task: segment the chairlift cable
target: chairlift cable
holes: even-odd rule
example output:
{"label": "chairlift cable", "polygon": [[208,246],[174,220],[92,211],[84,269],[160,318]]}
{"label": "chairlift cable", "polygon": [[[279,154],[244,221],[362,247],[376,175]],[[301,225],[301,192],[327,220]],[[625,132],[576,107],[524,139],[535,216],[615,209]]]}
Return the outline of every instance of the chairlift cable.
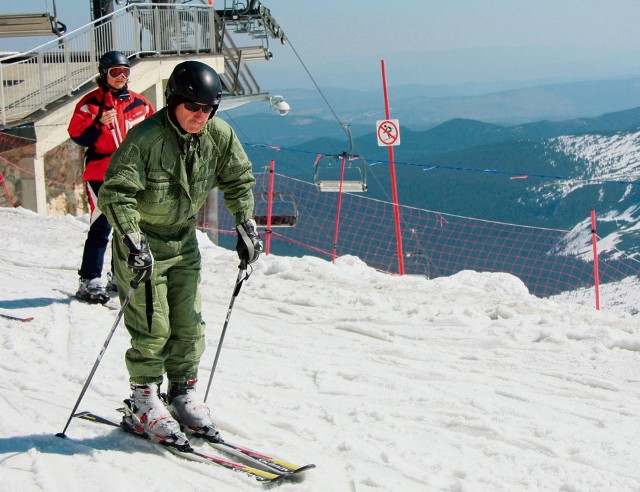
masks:
{"label": "chairlift cable", "polygon": [[343,131],[345,131],[348,137],[348,133],[344,127],[344,125],[336,113],[321,89],[317,83],[308,69],[306,65],[291,42],[290,38],[287,38],[289,45],[314,85],[327,106],[340,126]]}
{"label": "chairlift cable", "polygon": [[[323,99],[336,120],[340,125],[342,129],[346,134],[349,140],[350,147],[349,154],[353,152],[354,143],[349,129],[349,125],[342,122],[336,113],[320,88],[313,77],[290,40],[290,38],[287,38],[292,49],[295,55],[298,59],[314,85]],[[378,184],[384,196],[390,201],[391,201],[387,191],[385,190],[377,176],[371,171],[370,174]],[[403,223],[407,222],[402,218]],[[431,261],[429,261],[430,265]]]}
{"label": "chairlift cable", "polygon": [[[306,72],[327,106],[342,129],[350,140],[350,145],[352,141],[350,132],[347,128],[348,124],[342,122],[336,113],[321,89],[315,80],[297,51],[293,45],[290,38],[287,37],[288,44]],[[386,198],[390,201],[390,198],[375,173],[370,173],[379,186]],[[358,150],[354,142],[350,147],[355,147],[356,152],[360,155],[362,154]],[[350,149],[350,153],[354,150]]]}

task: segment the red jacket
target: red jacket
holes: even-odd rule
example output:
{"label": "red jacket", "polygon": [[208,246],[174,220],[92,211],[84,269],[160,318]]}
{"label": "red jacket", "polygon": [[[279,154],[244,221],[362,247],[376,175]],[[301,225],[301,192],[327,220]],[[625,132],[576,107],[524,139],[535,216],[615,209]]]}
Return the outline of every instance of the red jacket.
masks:
{"label": "red jacket", "polygon": [[[112,155],[125,137],[129,129],[154,113],[154,109],[148,100],[142,96],[125,88],[117,94],[104,90],[100,87],[84,96],[77,104],[75,110],[68,127],[68,132],[72,140],[76,143],[87,148],[85,155],[85,169],[82,176],[85,181],[103,181],[105,173]],[[103,111],[116,108],[117,114],[117,125],[104,126],[99,121]]]}

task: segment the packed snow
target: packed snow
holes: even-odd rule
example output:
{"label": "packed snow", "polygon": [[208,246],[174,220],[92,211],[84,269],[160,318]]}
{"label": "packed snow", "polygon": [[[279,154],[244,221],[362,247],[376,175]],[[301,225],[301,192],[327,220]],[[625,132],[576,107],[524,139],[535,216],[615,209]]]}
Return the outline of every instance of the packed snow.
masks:
{"label": "packed snow", "polygon": [[[62,431],[116,318],[117,311],[73,300],[59,290],[74,290],[87,224],[86,217],[45,217],[20,209],[0,209],[0,314],[34,317],[29,323],[0,318],[0,491],[254,491],[272,487],[283,492],[444,491],[640,491],[640,316],[532,297],[518,279],[509,275],[466,271],[441,280],[377,273],[355,257],[340,257],[334,264],[314,257],[261,256],[236,299],[208,400],[224,437],[299,464],[314,463],[318,466],[296,479],[265,487],[249,477],[212,465],[189,462],[114,428],[73,418],[63,440],[54,434]],[[199,234],[203,260],[202,284],[203,314],[208,326],[207,349],[201,362],[200,391],[204,393],[238,272],[236,252],[218,247]],[[130,392],[123,356],[128,344],[126,329],[119,325],[78,408],[118,420],[116,409]]]}

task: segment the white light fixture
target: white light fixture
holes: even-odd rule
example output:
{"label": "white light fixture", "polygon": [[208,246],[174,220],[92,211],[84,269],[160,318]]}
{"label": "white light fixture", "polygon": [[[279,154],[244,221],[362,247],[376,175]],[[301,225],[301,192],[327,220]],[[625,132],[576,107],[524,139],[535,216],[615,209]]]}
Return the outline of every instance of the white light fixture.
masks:
{"label": "white light fixture", "polygon": [[291,109],[289,104],[284,100],[283,96],[278,95],[272,96],[268,98],[270,106],[281,116],[287,115]]}

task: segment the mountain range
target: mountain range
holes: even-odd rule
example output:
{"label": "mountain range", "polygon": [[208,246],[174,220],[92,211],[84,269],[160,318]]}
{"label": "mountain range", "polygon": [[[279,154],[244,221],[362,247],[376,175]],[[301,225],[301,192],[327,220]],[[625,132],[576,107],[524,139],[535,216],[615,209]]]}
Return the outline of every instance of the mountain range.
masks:
{"label": "mountain range", "polygon": [[[416,131],[429,129],[452,119],[469,119],[504,125],[513,125],[545,120],[555,121],[594,117],[603,114],[640,106],[640,77],[621,80],[600,80],[561,83],[516,87],[495,92],[486,92],[484,86],[445,86],[412,85],[392,86],[388,89],[390,116],[399,120],[402,126]],[[359,90],[329,87],[318,89],[283,89],[277,92],[285,97],[292,109],[286,119],[291,119],[299,126],[309,125],[316,118],[322,118],[329,125],[323,129],[339,135],[343,132],[335,118],[352,126],[352,134],[361,135],[374,130],[376,120],[385,119],[386,115],[382,90]],[[271,113],[268,105],[250,104],[230,111],[234,117]],[[283,128],[284,122],[273,122],[276,130]]]}

